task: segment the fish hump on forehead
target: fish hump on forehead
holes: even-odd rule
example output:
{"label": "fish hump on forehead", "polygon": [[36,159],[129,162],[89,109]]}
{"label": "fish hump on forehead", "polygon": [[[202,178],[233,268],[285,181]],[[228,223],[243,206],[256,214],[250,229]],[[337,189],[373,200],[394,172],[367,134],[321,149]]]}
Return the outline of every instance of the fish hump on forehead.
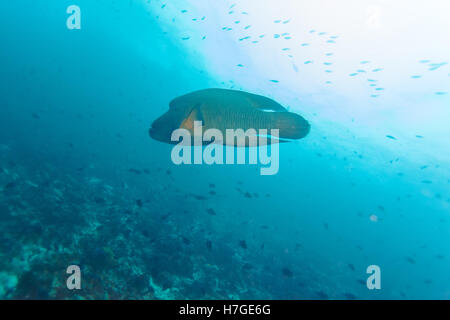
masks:
{"label": "fish hump on forehead", "polygon": [[192,110],[192,108],[209,102],[220,96],[219,91],[228,91],[223,89],[204,89],[188,93],[183,95],[175,98],[169,103],[169,109],[184,109],[186,108]]}
{"label": "fish hump on forehead", "polygon": [[196,92],[193,93],[189,93],[174,99],[169,103],[169,113],[175,117],[180,119],[180,128],[184,128],[189,129],[193,128],[194,121],[203,121],[200,110],[201,103]]}
{"label": "fish hump on forehead", "polygon": [[171,110],[178,109],[188,109],[188,108],[192,109],[194,101],[192,93],[188,93],[190,94],[187,94],[177,97],[170,101],[169,105],[169,109]]}

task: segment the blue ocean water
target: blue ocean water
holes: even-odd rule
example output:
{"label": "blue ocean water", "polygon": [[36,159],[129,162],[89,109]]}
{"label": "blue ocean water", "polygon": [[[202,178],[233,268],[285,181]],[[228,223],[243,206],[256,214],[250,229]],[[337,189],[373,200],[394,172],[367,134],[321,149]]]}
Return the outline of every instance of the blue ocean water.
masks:
{"label": "blue ocean water", "polygon": [[[221,1],[6,0],[0,2],[0,225],[0,299],[450,299],[450,169],[450,51],[447,1],[433,0],[426,5],[419,1],[350,1],[344,6],[332,0],[308,1]],[[241,90],[266,96],[308,119],[312,132],[304,139],[280,145],[278,174],[260,176],[260,165],[174,165],[171,160],[172,146],[151,139],[147,134],[152,121],[168,110],[169,102],[179,95],[210,87]],[[69,290],[66,285],[68,265],[80,266],[82,290]],[[368,266],[380,267],[381,289],[367,289]],[[68,6],[79,6],[81,29],[67,28]]]}

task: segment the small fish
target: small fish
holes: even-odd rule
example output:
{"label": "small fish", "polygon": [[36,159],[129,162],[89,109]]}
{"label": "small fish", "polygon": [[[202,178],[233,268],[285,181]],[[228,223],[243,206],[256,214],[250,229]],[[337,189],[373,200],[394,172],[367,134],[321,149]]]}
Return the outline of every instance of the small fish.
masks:
{"label": "small fish", "polygon": [[129,168],[131,169],[127,170],[131,173],[138,174],[136,175],[141,175],[142,173],[141,171],[133,168]]}
{"label": "small fish", "polygon": [[210,251],[212,251],[212,244],[211,240],[207,240],[205,244],[206,244],[207,249]]}
{"label": "small fish", "polygon": [[189,239],[183,236],[181,237],[184,244],[189,245],[191,242]]}
{"label": "small fish", "polygon": [[199,200],[204,201],[202,200],[207,200],[207,198],[203,196],[194,194],[191,194],[192,198],[193,197],[197,200]]}
{"label": "small fish", "polygon": [[167,220],[167,218],[172,214],[168,213],[166,214],[162,216],[161,215],[161,220],[164,220],[162,221]]}
{"label": "small fish", "polygon": [[216,215],[216,212],[211,208],[209,208],[206,210],[208,214],[212,215]]}
{"label": "small fish", "polygon": [[360,279],[356,280],[357,282],[358,283],[364,286],[367,286],[367,281],[365,280]]}
{"label": "small fish", "polygon": [[441,67],[447,64],[446,62],[441,62],[443,63],[432,63],[428,65],[430,66],[429,70],[432,71],[436,70]]}
{"label": "small fish", "polygon": [[347,264],[349,268],[353,271],[355,271],[355,268],[353,264],[349,263]]}
{"label": "small fish", "polygon": [[417,263],[416,262],[413,258],[409,257],[405,257],[405,260],[410,263],[413,264]]}
{"label": "small fish", "polygon": [[242,267],[242,269],[248,271],[253,269],[253,266],[249,263],[245,263]]}
{"label": "small fish", "polygon": [[283,276],[290,278],[293,277],[293,273],[290,269],[285,267],[284,269],[283,267],[282,271],[281,269]]}
{"label": "small fish", "polygon": [[15,187],[16,185],[16,183],[15,182],[11,182],[7,184],[6,184],[4,188],[5,189],[11,189]]}
{"label": "small fish", "polygon": [[104,204],[106,202],[104,198],[100,197],[96,197],[94,200],[95,203],[100,204]]}
{"label": "small fish", "polygon": [[321,291],[317,291],[316,293],[320,300],[321,299],[329,299],[329,297],[325,292]]}
{"label": "small fish", "polygon": [[391,135],[386,135],[386,137],[393,140],[397,140],[397,138]]}
{"label": "small fish", "polygon": [[246,241],[244,240],[240,240],[239,242],[239,246],[244,249],[247,249],[248,248],[247,245]]}
{"label": "small fish", "polygon": [[356,298],[356,296],[354,294],[350,293],[345,293],[343,294],[346,299],[351,300],[355,300]]}

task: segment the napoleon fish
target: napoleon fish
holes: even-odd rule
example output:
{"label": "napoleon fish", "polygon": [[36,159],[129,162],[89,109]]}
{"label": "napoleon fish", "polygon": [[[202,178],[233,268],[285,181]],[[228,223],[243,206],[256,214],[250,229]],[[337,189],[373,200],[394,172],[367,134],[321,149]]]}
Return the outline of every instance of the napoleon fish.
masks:
{"label": "napoleon fish", "polygon": [[[201,121],[203,133],[209,129],[218,129],[225,138],[227,129],[235,130],[240,129],[246,130],[251,129],[259,130],[266,129],[268,134],[274,129],[280,130],[278,138],[273,137],[267,140],[266,144],[291,141],[305,137],[310,132],[310,125],[304,118],[297,114],[290,112],[278,103],[271,99],[263,96],[235,90],[210,88],[189,93],[173,99],[169,105],[169,111],[154,121],[149,131],[150,136],[154,139],[162,142],[174,144],[179,142],[171,140],[172,133],[177,129],[182,128],[187,129],[193,136],[194,130],[194,121]],[[226,145],[234,145],[234,139],[225,139],[214,142]],[[244,146],[252,146],[247,139]]]}

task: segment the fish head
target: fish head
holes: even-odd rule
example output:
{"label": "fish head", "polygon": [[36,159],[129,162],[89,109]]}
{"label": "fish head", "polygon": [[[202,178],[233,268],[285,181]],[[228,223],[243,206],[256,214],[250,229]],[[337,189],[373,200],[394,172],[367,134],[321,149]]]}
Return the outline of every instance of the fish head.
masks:
{"label": "fish head", "polygon": [[155,120],[153,122],[149,130],[150,137],[156,140],[166,143],[174,144],[177,142],[172,141],[171,138],[172,134],[175,130],[179,128],[182,121],[182,117],[172,110],[170,110]]}
{"label": "fish head", "polygon": [[179,143],[176,141],[172,141],[171,137],[173,132],[178,129],[187,129],[192,136],[194,133],[194,125],[195,121],[202,121],[201,114],[199,110],[198,105],[191,105],[193,106],[186,105],[188,106],[176,107],[171,106],[168,112],[167,112],[153,122],[149,131],[150,137],[156,140],[167,143],[174,144]]}

